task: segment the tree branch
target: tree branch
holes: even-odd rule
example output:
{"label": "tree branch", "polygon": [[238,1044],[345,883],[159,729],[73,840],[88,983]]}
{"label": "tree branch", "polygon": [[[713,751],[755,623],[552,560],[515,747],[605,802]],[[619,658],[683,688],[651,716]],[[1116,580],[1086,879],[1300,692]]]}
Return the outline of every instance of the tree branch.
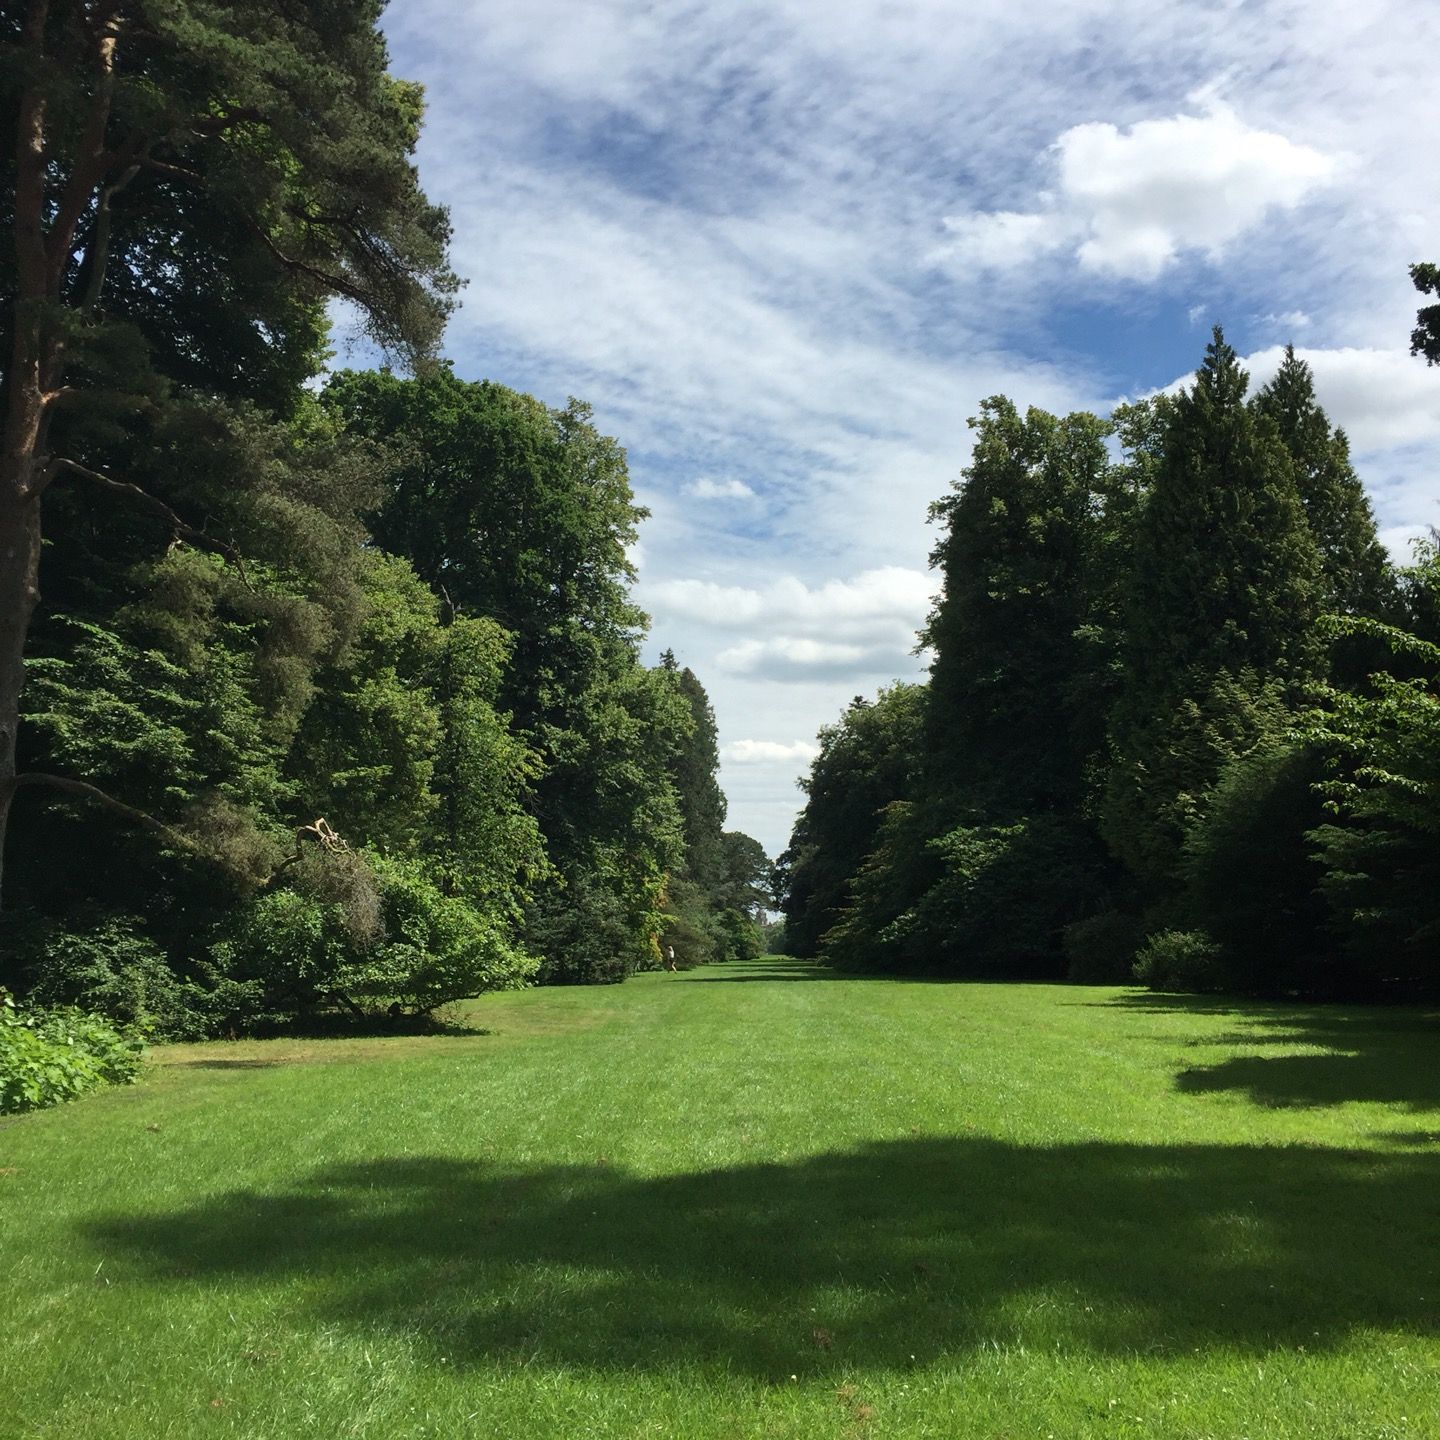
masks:
{"label": "tree branch", "polygon": [[[46,99],[38,84],[33,82],[22,93],[16,126],[15,237],[21,298],[40,298],[44,291],[45,258],[44,215],[44,187],[46,132]],[[38,57],[42,55],[49,7],[46,0],[32,0],[23,32],[23,46]]]}
{"label": "tree branch", "polygon": [[186,123],[186,128],[193,133],[207,137],[219,135],[236,125],[247,123],[268,124],[268,117],[261,111],[252,107],[236,107],[216,116],[195,117]]}
{"label": "tree branch", "polygon": [[233,544],[213,538],[185,521],[165,502],[132,482],[118,480],[99,471],[91,469],[67,458],[58,458],[51,461],[27,494],[26,499],[38,499],[60,473],[68,471],[102,488],[131,498],[162,518],[169,524],[177,537],[224,556],[234,564],[245,587],[254,592],[245,569],[243,557]]}
{"label": "tree branch", "polygon": [[104,13],[105,23],[95,30],[95,87],[85,128],[77,148],[75,166],[59,200],[46,244],[50,289],[57,289],[74,244],[76,231],[91,195],[120,157],[106,149],[105,136],[112,108],[118,34],[113,6]]}
{"label": "tree branch", "polygon": [[260,223],[247,216],[245,223],[270,251],[277,261],[285,268],[308,276],[316,280],[330,291],[343,295],[363,306],[367,303],[363,291],[342,276],[338,276],[290,256],[283,251]]}
{"label": "tree branch", "polygon": [[26,787],[45,787],[90,800],[165,838],[175,846],[197,854],[207,854],[198,842],[145,812],[118,800],[99,788],[86,782],[42,772],[25,772],[16,776],[10,783],[12,793]]}

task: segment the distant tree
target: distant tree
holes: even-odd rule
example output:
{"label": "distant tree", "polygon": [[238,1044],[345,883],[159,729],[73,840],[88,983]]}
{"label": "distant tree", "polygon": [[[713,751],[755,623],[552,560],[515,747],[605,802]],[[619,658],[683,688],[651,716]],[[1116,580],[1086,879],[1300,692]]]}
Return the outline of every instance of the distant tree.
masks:
{"label": "distant tree", "polygon": [[718,781],[719,755],[715,715],[704,686],[689,667],[680,668],[671,650],[663,653],[660,667],[673,681],[689,707],[694,727],[678,747],[672,762],[671,777],[685,830],[685,874],[707,895],[716,896],[726,877],[726,858],[722,836],[728,806]]}
{"label": "distant tree", "polygon": [[885,807],[908,794],[919,763],[925,687],[901,682],[881,691],[873,702],[857,696],[836,725],[821,727],[819,754],[801,785],[808,797],[779,865],[788,945],[793,954],[808,957],[817,954],[822,936],[836,923],[849,898],[852,880],[875,844]]}

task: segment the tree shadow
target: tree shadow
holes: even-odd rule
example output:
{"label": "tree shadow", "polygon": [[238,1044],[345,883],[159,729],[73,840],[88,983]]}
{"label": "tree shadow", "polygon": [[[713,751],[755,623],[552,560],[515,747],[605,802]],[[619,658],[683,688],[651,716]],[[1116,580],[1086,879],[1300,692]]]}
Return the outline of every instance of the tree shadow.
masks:
{"label": "tree shadow", "polygon": [[907,1367],[1003,1344],[1115,1354],[1338,1347],[1358,1328],[1440,1334],[1439,1154],[1264,1147],[1079,1145],[1022,1147],[987,1138],[887,1142],[797,1161],[656,1178],[628,1175],[605,1164],[520,1169],[440,1157],[388,1158],[319,1168],[281,1191],[236,1190],[172,1212],[111,1216],[86,1227],[85,1238],[112,1267],[130,1263],[157,1282],[198,1288],[283,1285],[287,1301],[317,1323],[404,1334],[439,1364],[544,1362],[606,1371],[684,1366],[773,1378]]}
{"label": "tree shadow", "polygon": [[1299,1054],[1272,1053],[1232,1057],[1215,1064],[1190,1066],[1176,1074],[1176,1088],[1191,1094],[1243,1091],[1254,1104],[1268,1108],[1317,1108],[1358,1101],[1399,1105],[1413,1112],[1440,1109],[1440,1017],[1433,1010],[1404,1007],[1321,1006],[1172,995],[1127,994],[1106,1003],[1148,1013],[1222,1014],[1243,1022],[1243,1028],[1189,1040],[1195,1046],[1293,1047]]}

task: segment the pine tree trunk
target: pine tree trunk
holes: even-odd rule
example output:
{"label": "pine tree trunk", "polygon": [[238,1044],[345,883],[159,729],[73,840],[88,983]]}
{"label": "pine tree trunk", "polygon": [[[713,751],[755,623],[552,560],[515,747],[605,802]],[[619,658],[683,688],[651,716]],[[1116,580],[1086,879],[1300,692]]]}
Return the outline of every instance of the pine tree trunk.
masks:
{"label": "pine tree trunk", "polygon": [[26,376],[12,369],[10,405],[0,457],[0,888],[2,892],[6,831],[16,787],[16,754],[26,635],[38,598],[38,577],[41,542],[39,497],[29,494],[41,428],[42,405],[38,386],[26,386]]}

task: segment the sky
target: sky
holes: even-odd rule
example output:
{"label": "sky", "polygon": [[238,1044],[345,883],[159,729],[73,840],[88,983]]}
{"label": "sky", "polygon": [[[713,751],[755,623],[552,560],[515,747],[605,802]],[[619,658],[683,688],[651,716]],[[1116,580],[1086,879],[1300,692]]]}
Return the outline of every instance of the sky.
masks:
{"label": "sky", "polygon": [[1384,537],[1397,555],[1440,516],[1440,373],[1407,353],[1417,302],[1407,265],[1440,258],[1440,186],[1435,167],[1440,4],[1411,0],[1049,0],[1043,7],[1006,0],[394,0],[385,20],[394,72],[425,84],[429,115],[418,158],[425,190],[452,210],[455,266],[468,283],[445,346],[462,378],[491,378],[559,405],[577,395],[627,448],[633,489],[650,512],[635,552],[638,600],[654,618],[646,659],[669,647],[707,686],[718,722],[729,822],[778,854],[788,839],[819,726],[833,722],[851,698],[926,672],[914,641],[936,591],[927,510],[962,474],[980,401],[995,393],[1052,411],[1108,408],[1175,382],[1194,369],[1217,322],[1261,384],[1288,342],[1314,367],[1320,401],[1349,434]]}

